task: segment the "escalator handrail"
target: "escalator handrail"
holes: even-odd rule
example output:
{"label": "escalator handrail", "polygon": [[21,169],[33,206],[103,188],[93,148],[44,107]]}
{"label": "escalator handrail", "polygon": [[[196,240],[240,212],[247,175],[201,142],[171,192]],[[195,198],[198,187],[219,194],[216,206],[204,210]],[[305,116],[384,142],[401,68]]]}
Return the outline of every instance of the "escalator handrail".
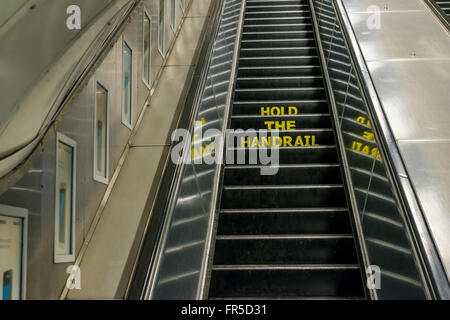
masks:
{"label": "escalator handrail", "polygon": [[333,0],[334,6],[336,10],[338,20],[347,45],[348,45],[352,63],[355,68],[356,74],[361,85],[362,93],[367,103],[368,109],[374,121],[374,125],[378,128],[380,147],[386,157],[386,162],[389,173],[394,179],[394,186],[405,210],[408,222],[407,226],[419,252],[419,257],[425,268],[428,285],[434,291],[434,295],[440,299],[450,299],[450,288],[443,265],[436,248],[421,208],[420,203],[415,193],[408,175],[397,144],[382,106],[352,26],[344,6],[341,0]]}

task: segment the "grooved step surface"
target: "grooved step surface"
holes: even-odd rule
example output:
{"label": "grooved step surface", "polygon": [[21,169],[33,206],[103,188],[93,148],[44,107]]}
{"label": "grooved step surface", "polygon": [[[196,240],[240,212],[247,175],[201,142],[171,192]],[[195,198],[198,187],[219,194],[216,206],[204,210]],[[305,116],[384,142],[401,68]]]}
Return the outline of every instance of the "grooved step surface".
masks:
{"label": "grooved step surface", "polygon": [[[227,147],[226,152],[237,156],[240,162],[228,163],[225,167],[211,272],[209,295],[211,299],[242,298],[313,298],[361,299],[365,297],[355,241],[352,230],[326,93],[323,81],[308,0],[247,0],[240,54],[230,127],[245,130],[254,129],[253,133],[242,131],[236,135],[232,144]],[[261,151],[273,156],[272,146],[278,146],[279,165],[277,173],[273,175],[261,175],[263,157]],[[259,130],[268,130],[263,135]]]}

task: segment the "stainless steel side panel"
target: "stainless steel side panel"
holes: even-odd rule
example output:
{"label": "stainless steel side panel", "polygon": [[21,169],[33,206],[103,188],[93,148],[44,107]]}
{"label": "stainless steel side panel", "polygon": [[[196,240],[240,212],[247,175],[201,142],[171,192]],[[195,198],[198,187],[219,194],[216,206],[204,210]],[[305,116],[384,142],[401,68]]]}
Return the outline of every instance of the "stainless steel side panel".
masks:
{"label": "stainless steel side panel", "polygon": [[438,58],[449,57],[449,46],[450,36],[444,28],[437,20],[430,11],[386,12],[382,11],[380,15],[380,29],[371,30],[367,26],[367,21],[374,13],[350,13],[349,16],[357,36],[359,44],[364,54],[366,61],[377,61],[391,59],[411,59]]}
{"label": "stainless steel side panel", "polygon": [[[399,140],[450,139],[450,89],[450,50],[448,53],[449,58],[436,60],[432,59],[393,61],[383,61],[369,62],[368,66],[385,112],[391,125],[395,138]],[[450,49],[450,39],[447,41]]]}
{"label": "stainless steel side panel", "polygon": [[371,6],[377,6],[384,11],[390,11],[407,10],[411,11],[416,10],[422,11],[426,9],[422,1],[423,0],[348,0],[344,1],[347,12],[351,13],[360,12],[367,12],[370,5]]}
{"label": "stainless steel side panel", "polygon": [[342,30],[342,21],[337,17],[333,0],[315,0],[313,5],[318,27],[319,46],[323,49],[323,59],[324,72],[337,134],[337,139],[340,150],[352,210],[355,222],[355,230],[359,240],[363,267],[376,266],[380,269],[380,288],[368,288],[372,299],[424,299],[430,296],[414,242],[410,235],[408,223],[397,192],[394,187],[395,183],[389,172],[389,166],[383,146],[380,142],[380,131],[369,107],[345,36]]}
{"label": "stainless steel side panel", "polygon": [[[447,174],[448,166],[450,135],[450,115],[448,111],[450,107],[450,34],[438,18],[422,0],[394,1],[356,0],[342,0],[351,22],[352,26],[368,68],[384,112],[397,144],[407,172],[404,178],[409,179],[414,188],[429,229],[447,273],[447,279],[442,279],[447,287],[450,274],[450,257],[448,253],[450,238],[447,230],[450,223],[450,181]],[[379,29],[369,29],[366,22],[368,17],[375,13],[367,8],[373,3],[381,6]],[[387,9],[383,8],[383,3],[388,3]]]}
{"label": "stainless steel side panel", "polygon": [[447,277],[450,269],[450,240],[449,236],[450,224],[450,163],[449,159],[450,151],[450,141],[410,141],[399,141],[399,147],[403,156],[415,190],[419,198],[423,210],[426,214],[425,218],[431,230],[436,245],[441,258],[447,271]]}

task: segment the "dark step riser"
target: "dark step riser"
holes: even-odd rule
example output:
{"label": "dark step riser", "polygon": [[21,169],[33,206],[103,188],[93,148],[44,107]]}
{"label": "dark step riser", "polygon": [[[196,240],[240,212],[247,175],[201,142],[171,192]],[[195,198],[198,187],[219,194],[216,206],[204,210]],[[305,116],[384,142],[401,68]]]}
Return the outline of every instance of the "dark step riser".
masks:
{"label": "dark step riser", "polygon": [[285,88],[318,87],[323,87],[323,79],[320,77],[308,76],[310,77],[292,77],[283,79],[283,78],[268,77],[264,78],[249,79],[241,78],[237,79],[236,88],[240,89],[261,88]]}
{"label": "dark step riser", "polygon": [[284,168],[279,168],[277,175],[261,175],[259,168],[226,168],[223,183],[226,186],[253,185],[288,185],[311,184],[341,184],[342,182],[340,168],[336,166],[310,166],[312,167]]}
{"label": "dark step riser", "polygon": [[242,89],[236,90],[235,95],[235,101],[245,101],[284,100],[311,100],[316,99],[321,100],[326,98],[325,90],[321,88],[314,88],[310,89],[298,90],[293,89],[279,90],[262,89],[258,90]]}
{"label": "dark step riser", "polygon": [[343,188],[315,188],[311,186],[307,188],[291,189],[224,189],[222,197],[221,206],[222,209],[247,209],[270,208],[309,208],[332,207],[346,207],[346,200]]}
{"label": "dark step riser", "polygon": [[297,67],[293,66],[287,67],[260,68],[256,67],[244,67],[239,69],[238,74],[238,78],[245,77],[281,77],[316,76],[321,76],[321,70],[319,65],[315,65],[317,66]]}
{"label": "dark step riser", "polygon": [[363,297],[364,295],[360,272],[357,268],[348,270],[233,270],[217,271],[213,270],[210,291],[210,297],[215,298],[235,298],[244,297],[267,298],[274,298],[283,297],[287,298],[302,297]]}
{"label": "dark step riser", "polygon": [[317,45],[313,39],[305,39],[296,38],[289,40],[254,40],[242,41],[241,48],[269,48],[290,47],[308,47]]}
{"label": "dark step riser", "polygon": [[[329,148],[305,147],[303,148],[285,148],[279,149],[279,164],[299,164],[322,163],[333,163],[338,161],[337,153],[335,148]],[[234,164],[238,164],[236,159],[239,152],[243,154],[243,164],[261,164],[262,162],[257,154],[256,163],[250,163],[249,158],[249,153],[252,153],[252,160],[253,156],[254,150],[242,149],[244,150],[228,150],[229,154],[234,155]],[[268,154],[270,155],[270,149]]]}
{"label": "dark step riser", "polygon": [[231,128],[234,129],[248,129],[287,130],[309,128],[331,128],[331,121],[330,116],[326,115],[311,115],[307,116],[275,117],[262,117],[234,118],[232,119]]}
{"label": "dark step riser", "polygon": [[243,265],[274,264],[278,265],[299,264],[354,264],[358,263],[355,251],[354,242],[353,238],[328,238],[324,239],[263,239],[241,240],[217,240],[216,243],[214,259],[214,265]]}
{"label": "dark step riser", "polygon": [[[241,148],[251,148],[259,152],[257,148],[269,148],[273,147],[284,148],[284,147],[291,148],[302,147],[311,150],[322,145],[334,145],[334,136],[332,130],[311,130],[313,129],[305,131],[279,131],[278,137],[274,135],[273,136],[271,131],[256,132],[256,134],[250,130],[247,130],[250,132],[240,132],[236,129],[235,137],[229,136],[227,143],[230,146]],[[279,154],[281,154],[283,150],[279,150]]]}
{"label": "dark step riser", "polygon": [[[233,115],[260,115],[265,109],[270,108],[271,112],[279,112],[281,115],[281,108],[283,108],[284,112],[287,113],[289,112],[289,107],[294,107],[297,112],[301,114],[304,113],[329,113],[328,103],[319,101],[297,102],[289,102],[273,101],[275,102],[267,103],[252,102],[244,103],[235,103],[233,106]],[[271,108],[278,107],[280,111]]]}
{"label": "dark step riser", "polygon": [[316,212],[243,212],[237,213],[225,212],[220,214],[218,229],[218,235],[237,235],[241,234],[250,235],[279,234],[351,234],[351,229],[348,212],[346,211],[318,211]]}
{"label": "dark step riser", "polygon": [[239,64],[240,68],[247,67],[268,67],[277,66],[275,67],[282,66],[310,66],[319,65],[319,61],[317,57],[311,56],[299,56],[295,57],[283,57],[282,59],[277,57],[273,58],[241,58]]}
{"label": "dark step riser", "polygon": [[311,23],[307,22],[303,23],[297,23],[293,24],[277,25],[264,24],[258,25],[248,25],[244,27],[243,31],[244,33],[253,32],[269,32],[292,31],[296,31],[301,32],[299,31],[313,30],[312,25]]}
{"label": "dark step riser", "polygon": [[300,13],[292,13],[286,17],[283,13],[262,14],[252,13],[247,13],[245,17],[245,25],[258,25],[271,24],[269,25],[278,24],[282,25],[284,24],[307,23],[311,23],[311,19],[305,16]]}

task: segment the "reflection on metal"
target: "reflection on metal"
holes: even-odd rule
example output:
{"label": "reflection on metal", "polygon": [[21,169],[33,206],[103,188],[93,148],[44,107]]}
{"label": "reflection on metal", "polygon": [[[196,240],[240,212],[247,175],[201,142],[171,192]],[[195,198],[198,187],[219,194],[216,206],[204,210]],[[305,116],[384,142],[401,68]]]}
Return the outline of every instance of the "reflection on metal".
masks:
{"label": "reflection on metal", "polygon": [[346,175],[349,182],[353,208],[365,265],[378,265],[381,270],[381,289],[372,289],[372,298],[379,299],[407,298],[414,299],[431,298],[414,243],[410,236],[408,224],[397,195],[383,153],[383,148],[379,149],[379,133],[374,126],[374,122],[363,92],[360,88],[360,82],[352,62],[351,54],[347,47],[346,39],[341,29],[341,23],[336,14],[333,0],[319,0],[313,2],[319,31],[320,45],[323,49],[324,67],[327,76],[338,124],[337,131],[338,138],[345,147],[343,157],[346,161]]}
{"label": "reflection on metal", "polygon": [[[449,33],[439,25],[435,17],[425,8],[423,0],[401,1],[403,12],[397,12],[398,20],[384,27],[393,30],[406,30],[401,25],[410,25],[414,30],[407,28],[416,49],[421,51],[421,57],[386,61],[369,62],[367,67],[363,56],[364,46],[357,38],[358,30],[353,25],[346,13],[353,10],[347,7],[351,0],[335,0],[336,8],[340,13],[341,23],[358,66],[358,72],[369,102],[383,140],[384,154],[389,158],[393,176],[399,186],[412,228],[417,238],[417,244],[422,253],[422,258],[428,269],[428,275],[433,283],[437,298],[450,299],[450,285],[443,266],[450,265],[450,259],[444,258],[448,254],[448,209],[448,180],[445,171],[440,168],[448,154],[443,147],[448,146],[441,137],[448,138],[448,118],[445,117],[449,99],[445,99],[449,92],[446,84],[448,77],[448,55]],[[413,23],[412,14],[418,14],[409,10],[414,3],[422,5],[424,15],[419,27]],[[443,110],[437,122],[430,121],[429,115],[433,116],[434,112],[423,113],[422,110]],[[410,118],[399,119],[398,115],[416,117],[415,121],[405,125],[403,120],[410,120]],[[380,92],[379,83],[391,82],[392,86],[384,86],[387,92]],[[408,153],[401,147],[408,143],[414,152]],[[384,68],[373,68],[373,64],[384,62]],[[384,37],[377,37],[380,42],[389,41],[398,42]],[[408,133],[402,137],[408,140],[399,140],[399,133]],[[440,145],[436,148],[427,149],[422,146]],[[417,186],[417,182],[423,182],[426,176],[427,184]],[[446,44],[447,49],[440,50],[441,56],[435,53]],[[439,192],[431,191],[434,195],[429,197],[431,187]],[[397,38],[403,39],[403,35],[397,33]],[[409,67],[401,69],[409,61]],[[442,192],[445,196],[433,196]],[[362,4],[368,0],[361,0],[358,4]],[[405,165],[412,176],[408,176]],[[430,36],[436,37],[430,43]],[[407,42],[406,47],[411,46],[411,42]],[[416,107],[411,113],[411,105]],[[424,173],[423,168],[427,168],[428,172]],[[397,54],[391,58],[400,58]],[[429,68],[422,68],[425,63]],[[434,215],[447,217],[443,219]],[[374,60],[380,60],[381,55]]]}
{"label": "reflection on metal", "polygon": [[[205,260],[209,251],[208,245],[215,208],[217,190],[220,165],[196,164],[192,161],[181,165],[179,179],[172,191],[170,202],[160,241],[153,266],[147,277],[145,299],[197,299],[202,297],[203,283],[206,272],[206,265]],[[217,129],[223,132],[226,125],[230,106],[232,88],[239,36],[240,21],[244,2],[240,0],[224,0],[220,21],[209,61],[204,79],[197,96],[195,115],[190,130],[192,138],[197,130]],[[195,140],[185,142],[191,144],[185,150],[209,143],[209,139]],[[224,150],[214,150],[220,155]]]}

